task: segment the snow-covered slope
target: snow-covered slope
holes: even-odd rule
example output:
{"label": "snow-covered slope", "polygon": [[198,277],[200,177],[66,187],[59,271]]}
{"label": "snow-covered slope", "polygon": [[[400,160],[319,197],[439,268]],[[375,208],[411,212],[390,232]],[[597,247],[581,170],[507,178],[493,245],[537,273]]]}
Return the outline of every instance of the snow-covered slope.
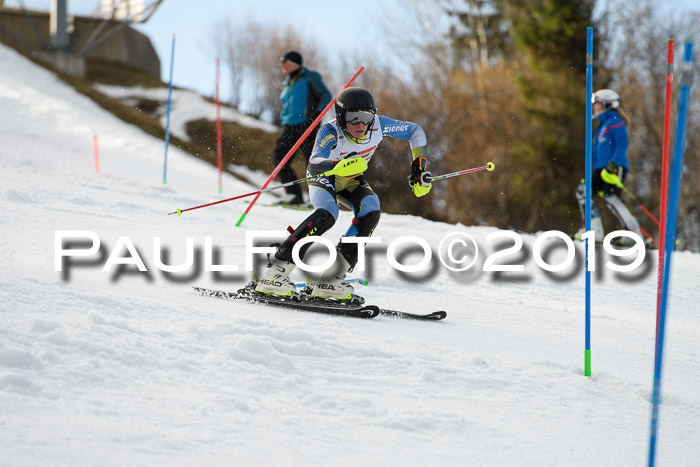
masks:
{"label": "snow-covered slope", "polygon": [[[183,140],[188,141],[189,137],[185,129],[187,122],[204,118],[212,121],[216,120],[216,105],[208,101],[195,92],[183,89],[173,89],[171,96],[171,104],[170,127],[173,134]],[[127,103],[133,103],[142,98],[153,100],[163,103],[160,110],[162,127],[166,128],[167,120],[166,104],[169,92],[167,88],[157,88],[149,89],[141,87],[128,87],[109,85],[95,85],[96,89],[106,95]],[[253,118],[223,105],[220,111],[222,121],[232,121],[244,127],[256,129],[270,133],[277,133],[280,129],[274,125]]]}
{"label": "snow-covered slope", "polygon": [[[526,265],[524,273],[483,273],[484,258],[501,248],[485,238],[497,229],[433,223],[416,217],[384,215],[374,235],[383,239],[363,274],[371,284],[358,290],[373,304],[407,310],[447,309],[448,319],[434,324],[380,317],[370,321],[330,317],[194,296],[191,284],[236,289],[251,278],[245,270],[245,237],[251,231],[277,231],[300,222],[306,213],[256,206],[240,229],[233,225],[246,206],[244,199],[171,217],[166,213],[254,190],[228,176],[219,195],[216,170],[171,147],[168,156],[168,184],[162,185],[163,143],[111,116],[42,69],[0,45],[0,201],[0,464],[11,466],[42,465],[595,465],[636,466],[645,463],[648,445],[656,299],[655,260],[650,258],[642,272],[618,274],[605,267],[603,255],[594,279],[592,299],[592,378],[584,377],[584,279],[579,246],[576,269],[546,275],[531,258],[535,236],[524,236],[525,252],[506,259]],[[700,455],[700,330],[698,278],[699,256],[681,252],[674,257],[658,452],[659,465],[696,465]],[[404,235],[417,235],[436,249],[444,237],[456,233],[472,235],[481,248],[478,262],[469,272],[453,273],[434,259],[427,273],[399,274],[390,267],[384,252],[392,241]],[[55,271],[56,231],[90,231],[99,236],[102,252]],[[140,272],[133,266],[102,271],[102,266],[124,238],[130,239],[149,272]],[[197,267],[166,275],[156,267],[154,237],[159,239],[171,265],[185,261],[187,237],[193,237]],[[204,272],[204,239],[211,236],[219,264],[240,265],[240,272]],[[337,240],[351,220],[344,211],[327,238]],[[99,135],[101,174],[95,174],[92,142]],[[553,265],[563,260],[563,251],[555,250],[549,259]],[[418,254],[404,254],[404,263],[417,262]],[[111,259],[131,256],[123,247]]]}

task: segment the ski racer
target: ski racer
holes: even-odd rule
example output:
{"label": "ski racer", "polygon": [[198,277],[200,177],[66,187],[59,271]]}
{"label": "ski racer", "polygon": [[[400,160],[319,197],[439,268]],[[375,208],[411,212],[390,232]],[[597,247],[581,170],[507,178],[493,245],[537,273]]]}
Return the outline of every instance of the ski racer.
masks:
{"label": "ski racer", "polygon": [[[377,114],[373,97],[367,90],[357,87],[350,87],[340,92],[335,103],[335,120],[324,125],[318,133],[307,170],[308,176],[320,175],[352,159],[361,158],[356,165],[366,168],[378,146],[385,137],[408,140],[412,151],[412,160],[408,182],[416,197],[424,196],[431,190],[430,173],[427,169],[426,147],[427,143],[423,129],[415,123],[397,120]],[[300,224],[269,258],[269,265],[254,290],[261,293],[279,296],[291,296],[297,293],[295,284],[288,276],[296,268],[291,255],[295,242],[310,235],[321,235],[330,229],[338,219],[340,203],[353,210],[354,218],[344,237],[371,237],[380,217],[380,202],[362,172],[318,177],[309,183],[309,195],[315,210]],[[327,299],[363,301],[361,297],[357,297],[352,286],[344,280],[348,272],[352,271],[358,260],[358,244],[338,242],[335,263],[325,271],[314,285],[311,295]],[[307,243],[298,250],[301,260],[311,244]]]}
{"label": "ski racer", "polygon": [[[593,154],[592,191],[603,198],[608,208],[616,217],[624,229],[634,233],[643,238],[638,221],[619,197],[622,185],[629,170],[629,165],[627,157],[628,139],[626,123],[627,118],[620,107],[620,97],[617,92],[610,89],[602,89],[595,92],[592,97],[593,109],[593,118],[597,118],[600,124],[594,135]],[[604,238],[604,230],[598,207],[592,206],[591,227],[595,234],[595,242],[602,242]],[[583,180],[576,190],[576,195],[581,212],[582,219],[585,223],[585,211],[586,193],[585,184]],[[574,239],[581,239],[585,231],[585,226],[575,234]]]}

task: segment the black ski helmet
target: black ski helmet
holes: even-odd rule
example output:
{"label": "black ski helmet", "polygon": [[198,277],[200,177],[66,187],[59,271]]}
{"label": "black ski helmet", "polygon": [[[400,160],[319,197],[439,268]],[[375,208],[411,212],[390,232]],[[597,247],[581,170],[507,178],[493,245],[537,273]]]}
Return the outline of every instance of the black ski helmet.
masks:
{"label": "black ski helmet", "polygon": [[346,112],[351,111],[362,111],[376,114],[376,110],[373,97],[366,89],[358,87],[350,87],[340,92],[336,99],[335,106],[336,120],[341,129],[345,130],[346,126]]}

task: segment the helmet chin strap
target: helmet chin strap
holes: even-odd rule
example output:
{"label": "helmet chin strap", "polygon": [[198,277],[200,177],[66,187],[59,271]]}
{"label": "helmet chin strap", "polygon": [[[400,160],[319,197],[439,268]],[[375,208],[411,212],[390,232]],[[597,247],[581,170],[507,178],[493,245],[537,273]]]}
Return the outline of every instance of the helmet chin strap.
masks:
{"label": "helmet chin strap", "polygon": [[364,144],[368,142],[369,140],[367,130],[365,133],[361,138],[356,138],[348,133],[347,130],[343,130],[346,136],[346,138],[356,144]]}
{"label": "helmet chin strap", "polygon": [[371,127],[371,124],[367,126],[366,130],[361,138],[357,138],[353,136],[348,132],[347,127],[347,122],[343,131],[346,137],[347,138],[355,144],[365,144],[370,141],[369,140],[369,131]]}

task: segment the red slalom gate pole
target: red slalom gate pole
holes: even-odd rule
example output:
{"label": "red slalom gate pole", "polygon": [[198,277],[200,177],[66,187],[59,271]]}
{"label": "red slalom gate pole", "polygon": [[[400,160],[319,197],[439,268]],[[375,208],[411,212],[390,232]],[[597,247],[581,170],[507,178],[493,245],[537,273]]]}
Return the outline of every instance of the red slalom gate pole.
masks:
{"label": "red slalom gate pole", "polygon": [[222,133],[221,129],[220,106],[221,108],[219,89],[220,76],[219,71],[219,57],[216,60],[216,115],[217,113],[216,122],[216,129],[217,137],[216,143],[217,151],[218,173],[218,177],[219,193],[222,193]]}
{"label": "red slalom gate pole", "polygon": [[664,130],[662,152],[662,177],[661,186],[659,236],[658,247],[659,255],[658,266],[657,305],[656,334],[656,340],[655,349],[658,349],[658,336],[662,298],[662,293],[664,277],[664,257],[665,247],[667,195],[668,187],[668,165],[670,141],[670,125],[672,94],[674,52],[674,40],[668,40],[667,55],[666,91],[665,98]]}
{"label": "red slalom gate pole", "polygon": [[[235,225],[239,227],[242,223],[260,196],[262,192],[278,173],[281,169],[298,149],[308,136],[321,121],[325,115],[333,106],[337,97],[337,94],[316,119],[312,123],[302,135],[292,148],[288,152],[273,171],[261,188],[258,194],[251,202],[239,219]],[[361,66],[342,88],[341,91],[345,89],[351,85],[364,70],[364,67]]]}

